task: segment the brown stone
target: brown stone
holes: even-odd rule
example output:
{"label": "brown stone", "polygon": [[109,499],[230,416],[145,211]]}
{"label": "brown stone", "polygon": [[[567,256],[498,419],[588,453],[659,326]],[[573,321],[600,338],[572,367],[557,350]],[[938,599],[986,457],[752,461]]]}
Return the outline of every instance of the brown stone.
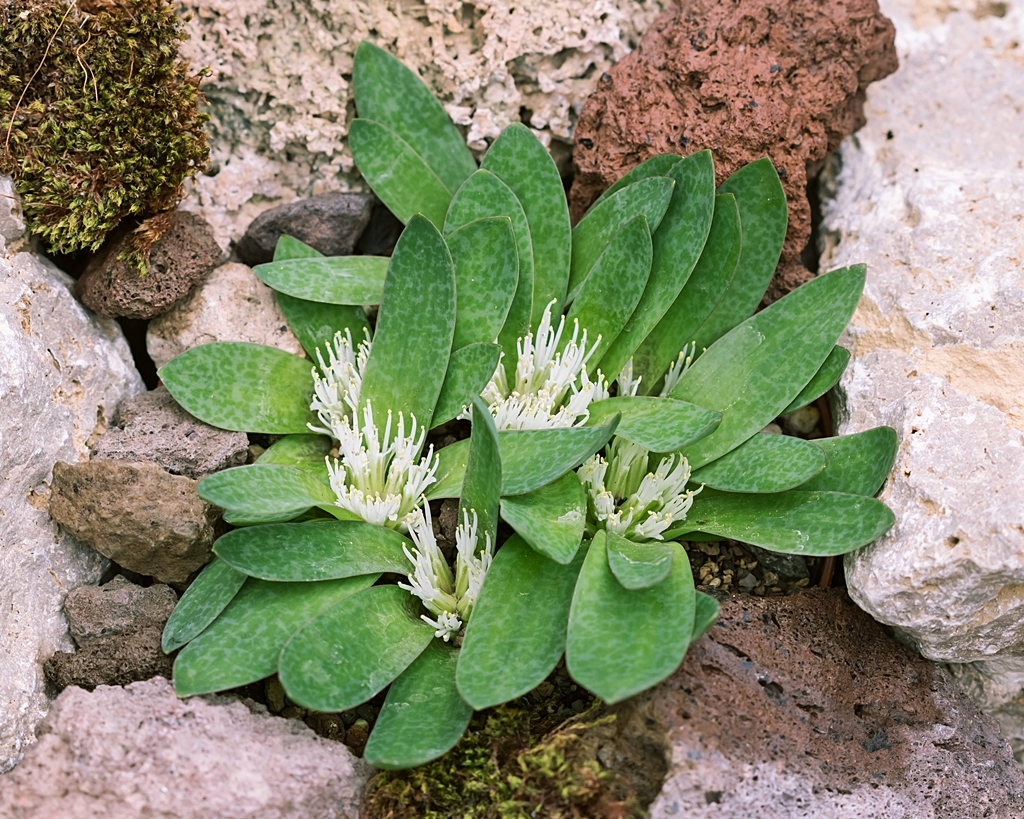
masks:
{"label": "brown stone", "polygon": [[76,287],[76,294],[85,305],[103,317],[120,317],[147,319],[164,313],[187,296],[192,287],[220,262],[221,252],[210,227],[202,218],[190,212],[176,210],[167,229],[151,246],[148,269],[144,274],[117,258],[134,236],[130,230],[122,227],[107,240],[90,262]]}
{"label": "brown stone", "polygon": [[156,676],[171,677],[174,660],[161,649],[162,629],[149,626],[137,627],[133,626],[116,637],[104,639],[73,652],[57,652],[44,662],[44,672],[47,679],[59,692],[70,686],[77,686],[90,690],[102,685],[122,685],[141,680],[147,680]]}
{"label": "brown stone", "polygon": [[77,646],[83,648],[123,634],[133,628],[151,627],[161,630],[175,608],[178,598],[170,587],[160,584],[144,587],[134,584],[120,574],[102,586],[83,586],[69,592],[64,602],[64,611],[68,619],[70,633]]}
{"label": "brown stone", "polygon": [[780,173],[789,204],[789,225],[780,265],[766,299],[772,302],[811,277],[799,259],[811,233],[807,180],[819,171],[828,152],[864,124],[864,91],[867,85],[892,73],[897,67],[893,24],[881,14],[875,0],[689,0],[679,9],[664,13],[644,35],[638,47],[600,79],[597,90],[586,102],[575,131],[575,180],[571,193],[572,213],[578,219],[599,194],[633,167],[651,156],[668,152],[684,154],[711,148],[719,184],[746,163],[768,155]]}

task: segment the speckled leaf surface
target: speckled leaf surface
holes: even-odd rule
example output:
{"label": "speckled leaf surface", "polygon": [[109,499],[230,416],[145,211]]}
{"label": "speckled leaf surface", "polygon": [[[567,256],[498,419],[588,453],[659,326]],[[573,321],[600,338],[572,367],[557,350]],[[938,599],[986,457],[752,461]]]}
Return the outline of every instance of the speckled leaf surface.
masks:
{"label": "speckled leaf surface", "polygon": [[695,612],[693,632],[691,642],[696,640],[708,631],[717,619],[720,608],[718,601],[709,595],[697,590],[695,600]]}
{"label": "speckled leaf surface", "polygon": [[783,493],[759,495],[719,494],[706,498],[697,495],[685,524],[692,531],[700,531],[751,544],[776,552],[819,556],[840,555],[871,542],[887,531],[894,522],[893,513],[882,503],[872,498],[835,492],[791,491]]}
{"label": "speckled leaf surface", "polygon": [[823,450],[812,442],[789,436],[757,433],[724,456],[694,471],[691,476],[691,484],[702,483],[719,490],[743,493],[769,493],[785,491],[799,486],[825,468],[826,461]]}
{"label": "speckled leaf surface", "polygon": [[695,592],[688,558],[680,545],[671,543],[674,557],[670,574],[659,585],[639,590],[626,590],[615,578],[608,565],[605,532],[598,531],[590,548],[573,595],[566,641],[566,664],[573,679],[609,703],[618,702],[658,683],[671,674],[683,659],[693,631],[695,602]]}
{"label": "speckled leaf surface", "polygon": [[[641,215],[626,223],[608,244],[594,265],[572,304],[565,323],[571,330],[574,320],[579,320],[580,328],[586,331],[594,362],[600,361],[622,330],[643,294],[651,271],[652,242],[645,216]],[[569,338],[569,332],[563,335],[563,349]],[[618,374],[617,370],[608,374],[612,379]]]}
{"label": "speckled leaf surface", "polygon": [[692,468],[696,469],[722,456],[759,431],[779,414],[811,379],[828,356],[853,313],[864,284],[865,268],[861,265],[831,272],[817,277],[742,323],[724,336],[703,354],[682,377],[669,396],[722,412],[724,417],[715,432],[684,449]]}
{"label": "speckled leaf surface", "polygon": [[199,483],[198,492],[202,499],[225,510],[225,519],[233,523],[282,521],[288,520],[321,503],[332,503],[337,499],[330,487],[306,471],[294,467],[282,465],[253,464],[224,470],[203,478]]}
{"label": "speckled leaf surface", "polygon": [[416,74],[387,52],[364,40],[358,47],[354,61],[352,81],[359,116],[380,122],[397,132],[429,166],[450,192],[454,192],[465,179],[476,170],[476,163],[463,138],[439,102]]}
{"label": "speckled leaf surface", "polygon": [[779,259],[786,233],[788,217],[785,194],[777,173],[768,157],[750,163],[738,170],[721,185],[720,192],[734,194],[739,212],[742,234],[742,248],[736,271],[729,288],[713,311],[694,336],[698,354],[754,312],[766,290]]}
{"label": "speckled leaf surface", "polygon": [[308,433],[287,435],[275,442],[256,459],[255,463],[264,466],[277,465],[294,467],[312,475],[329,486],[329,477],[326,465],[326,459],[332,447],[332,441],[325,435]]}
{"label": "speckled leaf surface", "polygon": [[378,425],[383,426],[388,410],[414,416],[420,424],[429,424],[446,374],[455,324],[455,277],[451,256],[438,230],[424,218],[414,218],[403,232],[395,248],[388,271],[371,350],[364,372],[360,395],[362,405],[371,402]]}
{"label": "speckled leaf surface", "polygon": [[646,160],[633,168],[614,183],[597,198],[590,207],[592,209],[623,188],[641,180],[659,176],[668,176],[670,170],[674,165],[683,160],[683,157],[675,154],[660,154]]}
{"label": "speckled leaf surface", "polygon": [[880,490],[891,470],[896,457],[899,442],[897,432],[890,427],[882,426],[851,435],[817,440],[813,442],[825,452],[827,459],[826,468],[801,486],[801,490],[832,491],[873,497]]}
{"label": "speckled leaf surface", "polygon": [[314,392],[310,361],[278,349],[244,342],[214,342],[189,349],[159,369],[158,375],[179,404],[197,418],[219,428],[235,431],[282,434],[308,431],[307,423],[316,420],[309,407]]}
{"label": "speckled leaf surface", "polygon": [[721,420],[721,413],[679,400],[649,396],[623,396],[606,399],[592,403],[589,407],[590,415],[586,425],[591,426],[606,424],[613,415],[621,414],[621,419],[615,434],[654,452],[667,452],[677,450],[708,435],[716,429]]}
{"label": "speckled leaf surface", "polygon": [[368,700],[396,678],[419,656],[433,638],[434,629],[419,619],[421,608],[418,600],[394,584],[367,589],[322,612],[293,635],[281,653],[278,671],[280,680],[289,698],[303,707],[327,712],[348,710]]}
{"label": "speckled leaf surface", "polygon": [[462,524],[465,513],[476,513],[478,521],[478,547],[483,548],[485,535],[489,536],[492,545],[497,545],[497,529],[500,497],[502,482],[502,467],[497,430],[485,403],[478,396],[473,399],[472,426],[469,447],[468,463],[460,497],[458,521]]}
{"label": "speckled leaf surface", "polygon": [[811,380],[801,391],[799,395],[784,409],[781,414],[792,412],[811,403],[830,389],[838,382],[850,359],[850,352],[844,348],[836,346]]}
{"label": "speckled leaf surface", "polygon": [[612,532],[606,532],[607,561],[610,570],[622,587],[629,590],[637,590],[653,587],[665,580],[673,567],[674,551],[670,544],[654,542],[636,543]]}
{"label": "speckled leaf surface", "polygon": [[369,325],[362,307],[320,303],[291,297],[281,293],[275,293],[275,297],[291,329],[312,361],[316,361],[317,349],[323,352],[326,345],[332,342],[336,333],[350,331],[355,345],[363,340],[369,332]]}
{"label": "speckled leaf surface", "polygon": [[201,572],[185,591],[164,627],[162,638],[162,648],[165,653],[169,653],[191,641],[208,627],[232,600],[245,581],[246,575],[215,557]]}
{"label": "speckled leaf surface", "polygon": [[571,564],[561,565],[543,557],[518,536],[513,535],[496,554],[467,628],[456,674],[458,689],[464,700],[477,710],[507,702],[532,690],[554,669],[564,650],[570,603],[586,550],[582,547]]}
{"label": "speckled leaf surface", "polygon": [[396,531],[364,522],[324,520],[301,523],[286,523],[262,525],[233,530],[220,538],[214,546],[214,552],[221,559],[248,576],[279,582],[318,581],[385,572],[404,574],[411,568],[402,547],[412,548],[411,542]]}
{"label": "speckled leaf surface", "polygon": [[628,222],[641,215],[646,218],[649,231],[656,231],[670,202],[675,182],[667,177],[653,177],[641,180],[620,190],[589,210],[572,231],[572,251],[567,299],[574,299],[609,242],[617,235]]}
{"label": "speckled leaf surface", "polygon": [[363,759],[379,769],[392,770],[417,766],[441,756],[455,745],[469,724],[473,710],[459,695],[455,683],[458,650],[438,640],[434,640],[392,684],[365,748]]}
{"label": "speckled leaf surface", "polygon": [[640,300],[623,329],[600,361],[602,371],[611,375],[616,375],[673,304],[689,278],[708,238],[715,204],[714,169],[710,151],[702,151],[673,164],[666,175],[676,183],[669,205],[657,230],[653,232],[653,255],[650,275]]}
{"label": "speckled leaf surface", "polygon": [[303,259],[323,257],[321,253],[311,246],[291,236],[281,234],[275,247],[273,258],[274,261],[282,261],[292,259]]}
{"label": "speckled leaf surface", "polygon": [[715,197],[714,214],[706,243],[690,277],[666,313],[633,354],[634,374],[641,377],[640,393],[649,394],[656,389],[669,366],[675,361],[678,354],[695,336],[697,331],[727,291],[734,275],[741,251],[741,234],[738,209],[732,194],[720,194]]}
{"label": "speckled leaf surface", "polygon": [[473,343],[494,341],[504,325],[517,288],[519,270],[518,253],[510,219],[504,215],[473,220],[445,236],[454,263],[456,279],[456,300],[457,306],[453,348],[458,349]]}
{"label": "speckled leaf surface", "polygon": [[534,549],[542,555],[560,564],[569,564],[574,559],[584,534],[586,507],[586,499],[582,485],[574,472],[569,472],[556,481],[526,494],[504,497],[501,501],[501,517]]}
{"label": "speckled leaf surface", "polygon": [[224,690],[260,680],[276,672],[281,650],[292,634],[323,610],[368,587],[377,579],[375,575],[314,583],[275,583],[249,578],[216,620],[178,654],[174,664],[174,688],[181,697]]}
{"label": "speckled leaf surface", "polygon": [[474,397],[479,396],[493,375],[499,362],[500,350],[499,345],[487,343],[474,343],[452,352],[443,384],[434,411],[431,427],[436,427],[457,417],[465,407],[470,405]]}
{"label": "speckled leaf surface", "polygon": [[531,327],[537,329],[548,302],[556,301],[551,314],[556,315],[561,312],[567,289],[571,248],[571,231],[568,207],[562,182],[557,168],[548,151],[527,127],[519,123],[514,123],[505,129],[488,150],[481,167],[493,173],[509,187],[521,204],[529,225],[533,254],[532,264],[534,285]]}
{"label": "speckled leaf surface", "polygon": [[255,266],[253,271],[261,281],[277,291],[300,299],[342,305],[379,304],[389,261],[387,257],[363,256],[325,257],[321,257],[273,261]]}

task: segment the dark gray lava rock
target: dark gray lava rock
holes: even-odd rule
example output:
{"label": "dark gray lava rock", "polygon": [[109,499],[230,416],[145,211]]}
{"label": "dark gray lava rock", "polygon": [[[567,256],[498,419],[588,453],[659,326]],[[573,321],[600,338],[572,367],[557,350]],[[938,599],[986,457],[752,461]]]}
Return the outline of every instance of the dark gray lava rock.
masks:
{"label": "dark gray lava rock", "polygon": [[221,251],[208,224],[200,217],[190,212],[175,211],[169,229],[152,245],[148,271],[143,275],[118,258],[132,234],[126,229],[119,229],[103,246],[90,262],[76,287],[76,294],[85,305],[102,316],[148,319],[166,312],[185,297],[196,283],[220,263]]}
{"label": "dark gray lava rock", "polygon": [[305,199],[267,210],[254,220],[236,246],[237,255],[245,264],[252,266],[271,261],[279,237],[287,234],[311,246],[326,256],[349,255],[369,221],[375,199],[371,194],[334,192]]}
{"label": "dark gray lava rock", "polygon": [[196,479],[223,469],[244,464],[247,456],[248,439],[244,433],[221,430],[204,423],[185,411],[164,387],[137,395],[124,401],[119,406],[112,425],[93,446],[93,458],[136,462],[149,461],[157,464],[170,473]]}

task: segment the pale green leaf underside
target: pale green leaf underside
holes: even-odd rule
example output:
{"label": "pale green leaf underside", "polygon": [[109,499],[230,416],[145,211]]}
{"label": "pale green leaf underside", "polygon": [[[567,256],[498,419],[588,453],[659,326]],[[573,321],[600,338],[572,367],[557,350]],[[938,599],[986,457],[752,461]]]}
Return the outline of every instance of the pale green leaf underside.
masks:
{"label": "pale green leaf underside", "polygon": [[589,407],[590,416],[587,422],[587,426],[597,426],[605,423],[616,414],[621,414],[621,419],[615,434],[654,452],[667,452],[677,450],[708,435],[716,429],[721,420],[721,413],[696,406],[687,402],[650,396],[621,396],[594,402]]}
{"label": "pale green leaf underside", "polygon": [[293,297],[310,301],[342,305],[379,304],[389,261],[386,257],[362,256],[322,257],[282,260],[258,265],[252,269],[259,279],[275,290]]}
{"label": "pale green leaf underside", "polygon": [[625,589],[634,590],[649,588],[661,583],[668,575],[672,568],[674,552],[670,544],[653,542],[643,543],[636,543],[611,532],[606,532],[607,558],[609,568],[616,579]]}
{"label": "pale green leaf underside", "polygon": [[850,359],[851,353],[843,347],[835,346],[812,379],[801,391],[799,395],[780,413],[784,415],[808,405],[832,388],[839,380]]}
{"label": "pale green leaf underside", "polygon": [[453,260],[456,278],[456,299],[457,307],[453,349],[459,349],[469,344],[494,341],[504,325],[516,291],[519,272],[518,252],[510,218],[504,216],[493,216],[470,222],[445,236]]}
{"label": "pale green leaf underside", "polygon": [[705,484],[709,487],[729,492],[750,493],[769,493],[786,491],[801,485],[825,468],[826,460],[824,452],[812,442],[789,436],[757,433],[724,456],[694,471],[691,476],[691,484]]}
{"label": "pale green leaf underside", "polygon": [[258,523],[287,520],[319,504],[332,504],[337,499],[330,487],[306,471],[291,466],[255,464],[221,471],[202,479],[197,490],[202,499],[225,510],[225,518],[237,523],[250,522]]}
{"label": "pale green leaf underside", "polygon": [[219,559],[215,558],[202,571],[185,591],[164,627],[162,638],[162,648],[165,653],[169,653],[191,641],[205,630],[232,600],[245,581],[245,575]]}
{"label": "pale green leaf underside", "polygon": [[858,495],[873,496],[880,490],[893,466],[898,448],[898,437],[896,431],[890,427],[882,426],[851,435],[817,440],[813,442],[824,451],[827,457],[827,464],[824,470],[801,486],[802,490],[843,492]]}
{"label": "pale green leaf underside", "polygon": [[586,510],[586,499],[582,485],[574,472],[569,472],[556,481],[526,494],[501,498],[501,516],[531,547],[544,556],[561,564],[568,564],[573,560],[583,538]]}
{"label": "pale green leaf underside", "polygon": [[720,608],[718,601],[710,595],[697,591],[695,601],[695,613],[693,633],[691,639],[692,643],[708,631],[717,619]]}
{"label": "pale green leaf underside", "polygon": [[500,350],[497,344],[485,343],[474,343],[452,352],[443,384],[434,411],[431,427],[436,427],[457,417],[463,409],[471,404],[473,398],[480,395],[493,375],[499,362]]}

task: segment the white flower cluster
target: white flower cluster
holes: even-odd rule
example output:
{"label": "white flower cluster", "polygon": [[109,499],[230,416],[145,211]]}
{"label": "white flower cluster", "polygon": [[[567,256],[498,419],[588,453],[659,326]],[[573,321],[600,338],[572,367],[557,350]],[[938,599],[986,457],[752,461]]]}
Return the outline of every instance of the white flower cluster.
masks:
{"label": "white flower cluster", "polygon": [[350,332],[347,328],[345,333],[337,332],[332,342],[326,345],[328,360],[326,364],[319,348],[317,352],[320,372],[314,366],[312,373],[314,380],[314,396],[310,409],[318,414],[322,427],[309,426],[313,431],[339,438],[337,431],[344,420],[353,421],[358,407],[363,374],[372,347],[368,331],[356,349]]}
{"label": "white flower cluster", "polygon": [[421,618],[435,629],[435,635],[447,642],[460,631],[469,618],[479,595],[484,578],[492,563],[493,547],[490,536],[486,534],[484,548],[478,552],[478,518],[476,512],[464,513],[464,520],[456,529],[456,568],[454,576],[438,546],[432,528],[429,506],[424,504],[422,509],[417,509],[408,516],[407,525],[415,546],[411,553],[406,547],[405,554],[413,565],[413,573],[408,576],[409,584],[397,584],[419,598],[434,618],[424,614]]}
{"label": "white flower cluster", "polygon": [[674,522],[683,521],[692,504],[693,496],[699,492],[685,489],[691,472],[686,459],[676,455],[662,458],[655,472],[648,472],[649,450],[616,436],[609,446],[607,459],[599,455],[593,456],[578,469],[577,474],[588,494],[589,528],[608,530],[635,541],[662,540],[662,535]]}

